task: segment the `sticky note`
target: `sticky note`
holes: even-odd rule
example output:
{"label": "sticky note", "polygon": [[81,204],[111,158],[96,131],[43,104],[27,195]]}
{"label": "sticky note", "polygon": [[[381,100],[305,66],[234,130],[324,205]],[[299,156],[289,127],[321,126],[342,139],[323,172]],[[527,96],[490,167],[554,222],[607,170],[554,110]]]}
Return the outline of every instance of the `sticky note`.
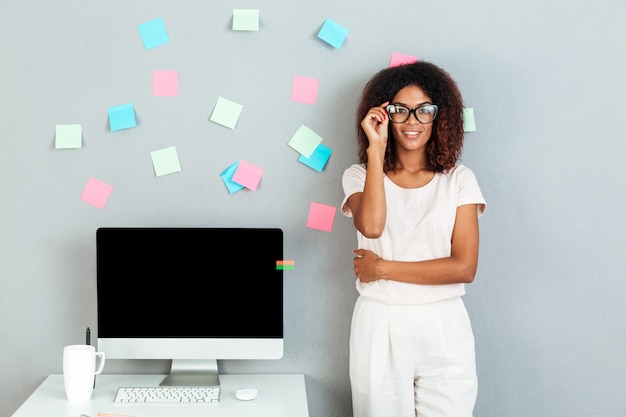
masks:
{"label": "sticky note", "polygon": [[310,158],[313,153],[320,143],[322,142],[323,138],[316,133],[305,125],[303,123],[289,141],[288,145],[307,158]]}
{"label": "sticky note", "polygon": [[334,47],[338,49],[342,46],[346,38],[349,30],[338,23],[329,18],[327,18],[324,22],[320,30],[317,35],[317,37]]}
{"label": "sticky note", "polygon": [[132,103],[131,103],[108,107],[108,113],[110,129],[112,131],[116,131],[128,128],[136,127],[136,121],[134,107]]}
{"label": "sticky note", "polygon": [[237,31],[259,31],[259,9],[233,9],[233,15],[232,30]]}
{"label": "sticky note", "polygon": [[295,261],[291,260],[279,260],[277,261],[276,262],[276,270],[294,270],[295,268]]}
{"label": "sticky note", "polygon": [[152,84],[153,96],[178,96],[179,90],[179,75],[178,71],[174,70],[154,70],[152,78]]}
{"label": "sticky note", "polygon": [[389,67],[394,67],[406,64],[408,64],[417,62],[418,58],[415,56],[403,54],[395,52],[393,52],[391,56]]}
{"label": "sticky note", "polygon": [[326,164],[332,152],[330,148],[320,143],[308,159],[305,155],[300,155],[298,161],[319,172],[321,172]]}
{"label": "sticky note", "polygon": [[241,160],[235,171],[233,175],[232,180],[238,184],[242,185],[247,188],[254,191],[257,187],[259,183],[264,172],[264,169],[254,165],[244,160]]}
{"label": "sticky note", "polygon": [[63,124],[61,125],[56,125],[55,140],[55,149],[76,149],[82,147],[82,126],[79,124]]}
{"label": "sticky note", "polygon": [[171,146],[163,149],[152,151],[151,155],[154,171],[157,177],[181,171],[181,167],[178,156],[177,151],[175,146]]}
{"label": "sticky note", "polygon": [[98,179],[93,177],[89,177],[86,185],[83,190],[80,198],[81,200],[98,208],[103,209],[107,202],[109,198],[113,188],[112,186]]}
{"label": "sticky note", "polygon": [[232,178],[236,170],[239,165],[239,161],[226,168],[221,174],[221,177],[229,193],[232,194],[245,188],[244,186],[233,181]]}
{"label": "sticky note", "polygon": [[169,36],[165,28],[164,21],[160,18],[158,18],[138,25],[139,32],[145,49],[148,50],[167,43],[169,42]]}
{"label": "sticky note", "polygon": [[320,203],[312,202],[310,206],[306,227],[310,228],[328,232],[332,231],[333,224],[336,211],[336,207],[322,204]]}
{"label": "sticky note", "polygon": [[476,131],[476,127],[474,117],[474,112],[473,108],[464,108],[463,111],[463,128],[464,132],[471,132]]}
{"label": "sticky note", "polygon": [[307,77],[299,76],[294,76],[292,84],[291,97],[291,101],[298,102],[310,104],[315,104],[317,96],[319,85],[319,79]]}
{"label": "sticky note", "polygon": [[219,96],[216,105],[210,117],[210,121],[222,125],[231,129],[235,128],[241,113],[243,106],[239,104]]}

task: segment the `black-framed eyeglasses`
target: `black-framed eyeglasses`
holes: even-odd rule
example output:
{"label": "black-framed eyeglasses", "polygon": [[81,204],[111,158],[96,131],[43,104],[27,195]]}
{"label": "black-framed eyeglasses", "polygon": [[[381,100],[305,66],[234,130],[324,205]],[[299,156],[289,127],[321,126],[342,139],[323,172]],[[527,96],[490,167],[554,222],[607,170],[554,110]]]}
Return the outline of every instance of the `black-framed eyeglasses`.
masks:
{"label": "black-framed eyeglasses", "polygon": [[387,105],[386,109],[391,121],[395,123],[405,123],[410,117],[411,113],[413,113],[418,121],[423,124],[428,124],[433,122],[438,112],[438,106],[433,104],[424,104],[414,108],[410,108],[402,104],[395,103]]}

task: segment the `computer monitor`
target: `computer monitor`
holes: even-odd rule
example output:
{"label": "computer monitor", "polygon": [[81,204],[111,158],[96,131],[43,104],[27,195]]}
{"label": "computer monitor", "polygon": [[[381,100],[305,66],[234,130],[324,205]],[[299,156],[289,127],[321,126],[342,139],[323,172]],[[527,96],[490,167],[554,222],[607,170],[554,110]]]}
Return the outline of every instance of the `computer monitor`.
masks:
{"label": "computer monitor", "polygon": [[107,359],[172,359],[171,372],[160,385],[191,386],[219,386],[218,360],[253,360],[280,359],[283,355],[283,269],[276,264],[283,259],[283,231],[278,228],[214,228],[102,227],[96,231],[97,264],[97,334],[98,350],[105,352]]}

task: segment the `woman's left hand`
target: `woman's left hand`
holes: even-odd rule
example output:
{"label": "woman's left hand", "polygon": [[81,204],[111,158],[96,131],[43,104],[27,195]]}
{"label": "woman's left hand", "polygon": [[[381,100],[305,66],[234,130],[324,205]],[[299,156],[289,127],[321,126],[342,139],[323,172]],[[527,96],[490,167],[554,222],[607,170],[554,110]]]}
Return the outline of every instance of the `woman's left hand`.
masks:
{"label": "woman's left hand", "polygon": [[355,257],[353,262],[355,274],[361,282],[372,282],[379,279],[379,275],[377,271],[381,258],[371,251],[364,249],[359,249],[354,251]]}

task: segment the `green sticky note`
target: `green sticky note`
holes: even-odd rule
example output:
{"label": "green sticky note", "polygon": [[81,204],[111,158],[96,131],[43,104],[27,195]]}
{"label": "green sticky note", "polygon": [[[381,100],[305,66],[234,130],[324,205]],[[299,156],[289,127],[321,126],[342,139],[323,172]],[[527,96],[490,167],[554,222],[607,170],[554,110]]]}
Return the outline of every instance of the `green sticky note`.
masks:
{"label": "green sticky note", "polygon": [[81,148],[82,144],[82,126],[79,124],[66,124],[64,125],[56,125],[55,144],[55,149],[74,149]]}
{"label": "green sticky note", "polygon": [[220,124],[231,129],[235,129],[237,123],[241,113],[243,106],[239,104],[224,98],[218,96],[218,100],[214,109],[210,117],[210,121]]}
{"label": "green sticky note", "polygon": [[463,111],[463,128],[464,132],[471,132],[476,131],[473,108],[464,108]]}
{"label": "green sticky note", "polygon": [[295,270],[295,266],[293,265],[277,265],[276,269],[279,270]]}
{"label": "green sticky note", "polygon": [[292,137],[288,143],[288,145],[297,151],[306,158],[310,158],[313,153],[321,142],[322,142],[323,138],[316,133],[311,129],[304,125],[301,125],[300,127]]}
{"label": "green sticky note", "polygon": [[152,151],[151,156],[154,170],[156,177],[177,172],[181,171],[181,167],[177,153],[177,149],[173,146],[171,147],[165,148],[158,150]]}
{"label": "green sticky note", "polygon": [[232,30],[237,31],[259,31],[259,9],[233,9],[233,17]]}

